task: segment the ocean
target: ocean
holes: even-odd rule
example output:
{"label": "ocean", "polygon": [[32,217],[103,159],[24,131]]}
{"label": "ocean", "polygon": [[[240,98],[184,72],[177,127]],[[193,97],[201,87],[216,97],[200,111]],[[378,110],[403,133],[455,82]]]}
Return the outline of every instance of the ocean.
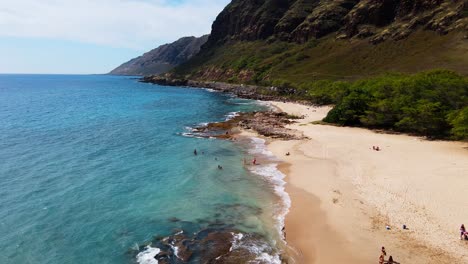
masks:
{"label": "ocean", "polygon": [[[208,122],[223,121],[239,112],[260,111],[268,108],[263,104],[208,90],[179,87],[169,87],[140,83],[136,78],[100,75],[0,75],[0,263],[7,264],[45,263],[49,264],[80,263],[163,263],[199,263],[212,258],[219,263],[280,263],[282,218],[287,210],[288,200],[283,189],[282,174],[277,170],[274,158],[265,149],[264,140],[256,138],[246,138],[237,142],[193,136],[190,132],[192,128]],[[255,156],[265,163],[254,167],[243,164],[243,159],[249,160]]]}

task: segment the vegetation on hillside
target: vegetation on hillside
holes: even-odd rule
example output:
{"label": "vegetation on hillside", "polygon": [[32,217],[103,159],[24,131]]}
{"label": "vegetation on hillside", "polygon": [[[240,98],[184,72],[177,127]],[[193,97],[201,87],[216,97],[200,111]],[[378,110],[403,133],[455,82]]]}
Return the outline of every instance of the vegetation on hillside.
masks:
{"label": "vegetation on hillside", "polygon": [[[372,1],[356,0],[334,1],[257,1],[233,0],[218,16],[213,24],[211,35],[199,53],[187,62],[176,67],[166,78],[170,79],[202,81],[216,81],[261,86],[253,92],[260,95],[271,95],[309,101],[316,104],[335,104],[324,121],[349,126],[360,126],[412,133],[434,138],[468,139],[468,79],[468,62],[466,30],[466,1],[461,0],[421,1]],[[447,70],[432,70],[439,67]]]}
{"label": "vegetation on hillside", "polygon": [[468,75],[468,57],[466,53],[466,40],[462,40],[461,33],[457,32],[441,36],[434,32],[422,31],[414,33],[406,39],[398,41],[389,40],[376,45],[370,43],[366,40],[337,40],[332,36],[300,44],[278,41],[271,42],[265,41],[239,41],[230,43],[204,50],[189,61],[179,66],[174,70],[173,74],[187,79],[231,82],[267,86],[282,83],[289,83],[293,85],[300,85],[301,83],[326,79],[331,80],[354,80],[366,78],[388,72],[414,73],[435,68],[435,67],[453,70],[461,74]]}

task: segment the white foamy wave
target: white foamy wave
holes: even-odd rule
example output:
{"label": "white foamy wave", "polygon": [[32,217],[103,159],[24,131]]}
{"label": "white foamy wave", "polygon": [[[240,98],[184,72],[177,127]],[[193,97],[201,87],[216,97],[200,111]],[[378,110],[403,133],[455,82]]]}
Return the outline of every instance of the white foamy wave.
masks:
{"label": "white foamy wave", "polygon": [[226,118],[225,120],[227,121],[232,119],[238,116],[239,116],[239,112],[228,112],[230,113],[226,114]]}
{"label": "white foamy wave", "polygon": [[261,263],[276,264],[280,264],[282,263],[279,255],[278,254],[272,255],[265,253],[261,253],[255,260]]}
{"label": "white foamy wave", "polygon": [[158,264],[158,262],[155,258],[155,257],[159,252],[160,254],[160,250],[159,248],[155,248],[148,246],[146,246],[144,251],[138,253],[136,257],[139,264]]}
{"label": "white foamy wave", "polygon": [[278,232],[284,239],[282,230],[284,226],[285,218],[288,212],[291,205],[291,200],[289,194],[285,191],[285,187],[286,183],[284,180],[285,176],[282,172],[278,170],[277,165],[279,165],[273,161],[277,160],[273,153],[267,150],[264,139],[252,137],[251,139],[253,147],[250,152],[253,154],[260,154],[266,157],[272,162],[249,167],[250,171],[257,175],[261,176],[269,182],[273,184],[275,193],[282,199],[283,205],[276,208],[276,213],[275,211]]}
{"label": "white foamy wave", "polygon": [[179,135],[181,135],[185,137],[200,138],[198,139],[206,138],[192,133],[182,133]]}
{"label": "white foamy wave", "polygon": [[178,253],[179,248],[176,246],[171,245],[172,250],[173,248],[174,256],[178,258],[179,258]]}
{"label": "white foamy wave", "polygon": [[244,235],[241,233],[236,234],[234,233],[230,233],[233,235],[232,246],[231,246],[229,251],[231,251],[238,248],[242,239]]}
{"label": "white foamy wave", "polygon": [[253,155],[262,155],[267,156],[267,158],[274,160],[276,160],[275,156],[269,151],[266,149],[265,140],[260,138],[252,137],[251,140],[251,144],[253,147],[249,149],[249,153]]}
{"label": "white foamy wave", "polygon": [[275,110],[275,108],[270,102],[266,101],[264,101],[256,100],[256,104],[259,105],[267,107],[270,110]]}
{"label": "white foamy wave", "polygon": [[217,92],[219,91],[209,88],[201,88],[204,89],[205,91],[212,92]]}
{"label": "white foamy wave", "polygon": [[257,256],[254,261],[250,261],[249,263],[256,263],[281,264],[281,260],[279,255],[277,254],[272,255],[266,252],[272,252],[271,246],[266,243],[258,241],[243,241],[244,234],[240,233],[236,234],[235,233],[231,233],[233,237],[232,244],[230,251],[242,248],[246,249],[253,254]]}

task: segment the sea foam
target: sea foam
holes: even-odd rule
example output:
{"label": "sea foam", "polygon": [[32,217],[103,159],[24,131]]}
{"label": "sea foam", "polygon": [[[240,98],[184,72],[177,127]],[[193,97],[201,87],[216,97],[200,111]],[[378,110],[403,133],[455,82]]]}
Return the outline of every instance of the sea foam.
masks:
{"label": "sea foam", "polygon": [[138,253],[136,257],[139,264],[158,264],[158,262],[155,258],[155,257],[159,252],[160,254],[160,249],[158,248],[154,248],[150,246],[146,246],[144,251]]}
{"label": "sea foam", "polygon": [[285,190],[285,186],[286,182],[284,181],[285,175],[277,169],[278,163],[278,159],[274,156],[272,152],[267,149],[265,140],[257,137],[252,137],[251,140],[252,147],[249,151],[250,154],[255,155],[259,155],[263,156],[267,158],[269,162],[249,167],[249,170],[255,174],[261,176],[269,182],[273,184],[275,193],[277,195],[281,198],[283,204],[277,207],[275,211],[277,228],[280,236],[284,238],[282,232],[284,225],[285,218],[288,212],[291,205],[291,200],[289,194]]}

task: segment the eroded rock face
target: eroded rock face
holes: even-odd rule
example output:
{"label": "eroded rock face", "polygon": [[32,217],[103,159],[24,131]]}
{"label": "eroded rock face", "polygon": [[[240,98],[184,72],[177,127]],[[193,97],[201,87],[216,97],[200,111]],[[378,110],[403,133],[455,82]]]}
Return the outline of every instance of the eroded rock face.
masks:
{"label": "eroded rock face", "polygon": [[305,42],[309,39],[314,38],[320,38],[338,30],[345,25],[345,17],[359,1],[354,0],[341,0],[337,1],[324,1],[311,12],[307,17],[292,33],[291,39],[297,42]]}
{"label": "eroded rock face", "polygon": [[257,40],[276,39],[285,41],[304,42],[312,38],[320,38],[335,32],[341,38],[371,38],[376,43],[389,37],[397,40],[406,37],[418,28],[435,31],[444,34],[451,30],[465,26],[467,22],[466,14],[467,4],[465,0],[291,0],[287,1],[277,0],[233,0],[218,16],[213,25],[212,32],[205,48],[232,40]]}

